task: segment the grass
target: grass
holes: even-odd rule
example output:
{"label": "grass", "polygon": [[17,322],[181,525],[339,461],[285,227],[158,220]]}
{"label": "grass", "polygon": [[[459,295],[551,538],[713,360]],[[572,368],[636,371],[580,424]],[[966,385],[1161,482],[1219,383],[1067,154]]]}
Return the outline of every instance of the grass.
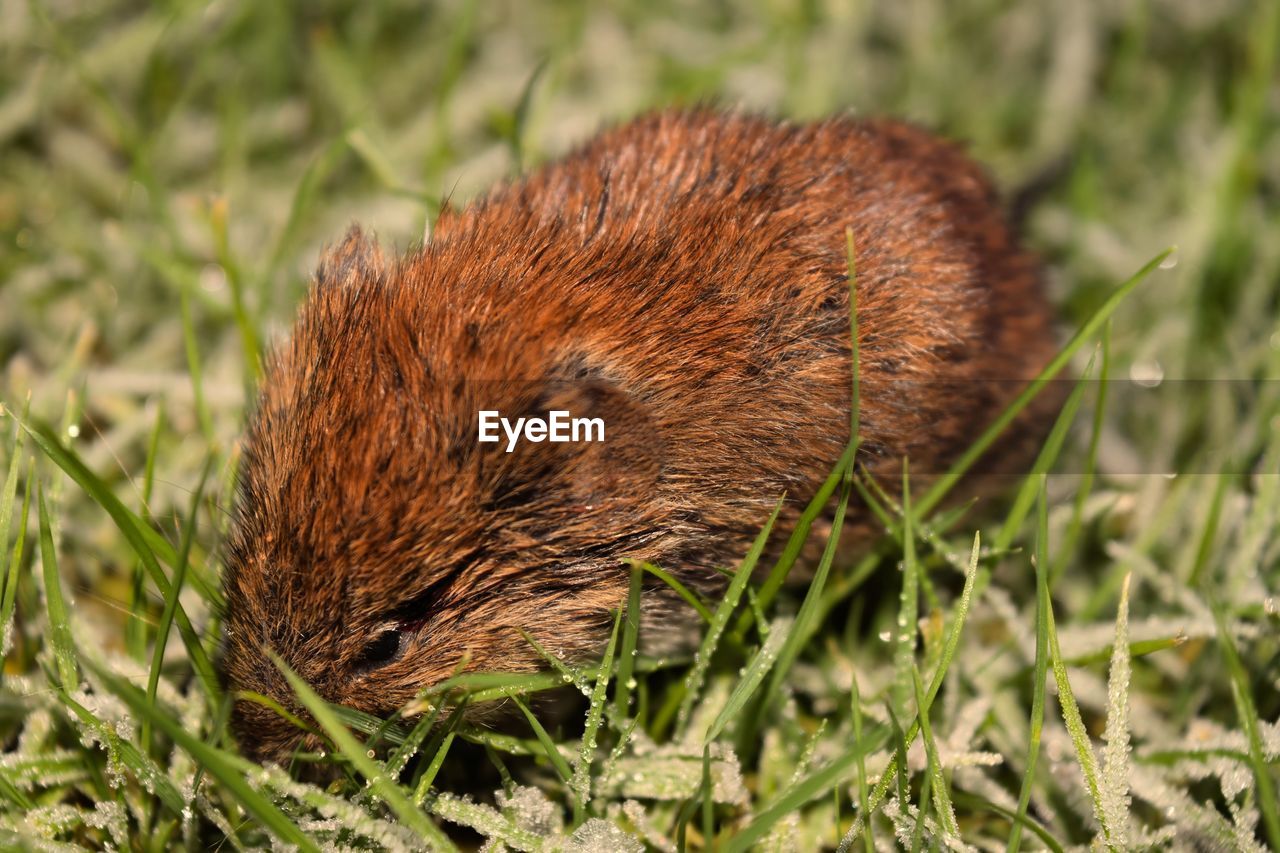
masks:
{"label": "grass", "polygon": [[[0,849],[29,849],[407,849],[504,843],[510,849],[807,849],[1066,848],[1280,849],[1280,615],[1280,184],[1280,3],[1159,1],[1143,4],[1019,2],[878,4],[728,0],[722,3],[391,4],[67,3],[0,2],[0,629]],[[981,512],[943,502],[960,473],[908,486],[899,505],[839,459],[776,563],[750,582],[770,526],[720,602],[697,601],[704,639],[696,657],[658,661],[641,656],[633,594],[617,615],[607,665],[528,676],[458,676],[424,699],[423,717],[381,721],[323,704],[298,682],[324,751],[299,758],[296,775],[244,762],[226,731],[228,701],[213,669],[220,629],[218,575],[246,402],[260,376],[262,349],[286,331],[320,248],[356,219],[399,248],[421,238],[445,197],[461,202],[643,107],[709,98],[804,120],[844,109],[908,116],[965,141],[1007,189],[1026,184],[1057,162],[1065,166],[1022,226],[1046,260],[1068,343],[1053,368],[1084,376],[1029,476]],[[819,516],[857,501],[873,504],[886,534],[852,565],[828,542],[805,589],[785,584]],[[461,721],[459,705],[510,696],[530,712],[529,729],[489,732]],[[537,717],[536,691],[567,683],[582,694],[580,715]],[[667,577],[661,566],[635,565],[632,579]]]}

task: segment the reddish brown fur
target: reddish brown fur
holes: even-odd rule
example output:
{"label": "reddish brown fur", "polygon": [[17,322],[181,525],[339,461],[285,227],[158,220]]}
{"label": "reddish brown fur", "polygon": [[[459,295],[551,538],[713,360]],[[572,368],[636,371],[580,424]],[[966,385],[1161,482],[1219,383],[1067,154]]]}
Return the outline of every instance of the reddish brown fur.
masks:
{"label": "reddish brown fur", "polygon": [[[863,383],[862,434],[866,464],[888,475],[909,455],[914,470],[937,470],[970,442],[1018,388],[973,379],[1027,380],[1052,351],[1051,322],[1034,259],[1017,246],[984,173],[956,147],[903,123],[839,119],[797,126],[708,111],[656,113],[608,131],[575,153],[442,218],[428,245],[392,260],[356,230],[323,261],[292,338],[272,363],[246,439],[240,504],[224,585],[228,602],[225,669],[231,684],[297,706],[263,649],[272,648],[329,700],[382,714],[465,664],[470,670],[533,670],[541,662],[518,628],[572,660],[597,654],[627,584],[626,556],[650,560],[707,589],[719,583],[715,567],[734,565],[782,491],[799,502],[812,493],[847,441],[850,382],[845,227],[855,231]],[[606,417],[605,445],[528,445],[513,455],[475,441],[478,408],[517,414],[546,409],[552,399]],[[259,706],[240,701],[235,720],[246,752],[278,758],[295,742],[293,727]],[[378,667],[359,664],[372,642],[394,630],[403,653]],[[650,623],[688,615],[652,600]],[[958,379],[950,385],[897,380]]]}

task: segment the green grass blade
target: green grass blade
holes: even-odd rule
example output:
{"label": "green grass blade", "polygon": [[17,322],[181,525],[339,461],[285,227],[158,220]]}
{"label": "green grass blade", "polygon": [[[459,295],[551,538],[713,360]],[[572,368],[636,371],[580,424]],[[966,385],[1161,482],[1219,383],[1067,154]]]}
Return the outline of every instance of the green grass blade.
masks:
{"label": "green grass blade", "polygon": [[412,785],[414,789],[413,803],[420,808],[427,799],[434,780],[462,724],[469,702],[465,696],[452,710],[442,725],[435,730],[423,750],[423,754],[432,756],[430,762],[418,770]]}
{"label": "green grass blade", "polygon": [[[33,802],[10,778],[9,773],[0,774],[0,798],[7,800],[23,812],[28,812],[36,806]],[[12,849],[17,850],[24,849],[19,845],[15,843]],[[7,770],[14,771],[11,765]]]}
{"label": "green grass blade", "polygon": [[735,686],[724,706],[713,721],[703,739],[704,745],[716,739],[731,721],[739,718],[747,704],[775,663],[784,642],[794,624],[791,620],[780,617],[774,624],[764,642],[752,657]]}
{"label": "green grass blade", "polygon": [[390,775],[398,776],[421,746],[433,729],[442,709],[440,705],[432,705],[429,711],[421,716],[405,738],[388,758],[387,763],[387,771]]}
{"label": "green grass blade", "polygon": [[[841,490],[827,543],[790,631],[786,632],[782,647],[772,668],[765,696],[770,698],[782,695],[782,683],[804,646],[819,626],[817,617],[819,612],[822,596],[837,550],[852,489],[852,458],[845,469]],[[754,729],[754,720],[749,729]]]}
{"label": "green grass blade", "polygon": [[956,790],[953,794],[954,802],[964,808],[974,811],[988,811],[1009,821],[1013,824],[1031,830],[1052,853],[1065,853],[1063,846],[1038,822],[1031,818],[1006,808],[983,798]]}
{"label": "green grass blade", "polygon": [[23,420],[21,425],[45,455],[49,458],[105,509],[126,536],[137,535],[152,557],[173,566],[176,562],[177,556],[176,549],[156,531],[146,524],[141,517],[124,507],[100,478],[90,470],[74,451],[62,444],[57,434],[48,425],[35,420]]}
{"label": "green grass blade", "polygon": [[[264,269],[260,275],[257,288],[264,313],[272,307],[268,298],[276,289],[271,286],[295,240],[313,200],[323,183],[337,168],[348,149],[348,144],[344,137],[331,141],[323,147],[306,168],[295,190],[286,220],[275,240]],[[292,298],[293,289],[286,289]]]}
{"label": "green grass blade", "polygon": [[523,173],[527,164],[526,139],[529,119],[532,111],[533,99],[539,82],[542,78],[550,62],[550,57],[544,57],[534,68],[523,87],[513,114],[509,143],[516,173]]}
{"label": "green grass blade", "polygon": [[[128,605],[129,617],[126,626],[126,647],[131,657],[139,661],[145,660],[145,656],[148,628],[145,589],[146,574],[141,560],[136,560],[133,565]],[[150,506],[155,480],[155,465],[165,421],[165,409],[163,397],[157,406],[156,416],[149,439],[142,484],[142,520],[149,526],[153,521],[150,510]]]}
{"label": "green grass blade", "polygon": [[[25,440],[25,433],[16,420],[8,468],[3,488],[0,492],[0,555],[7,555],[9,551],[12,520],[18,488],[18,481]],[[0,577],[7,577],[11,565],[7,561]],[[4,407],[0,404],[0,418],[6,413]],[[7,642],[3,645],[7,652]]]}
{"label": "green grass blade", "polygon": [[926,752],[928,772],[932,779],[933,804],[944,832],[957,840],[960,836],[959,830],[949,792],[949,786],[942,767],[929,719],[929,707],[918,668],[913,665],[912,674],[915,699],[917,705],[919,721]]}
{"label": "green grass blade", "polygon": [[469,673],[447,680],[448,688],[462,688],[472,702],[479,703],[563,687],[564,683],[561,677],[552,673],[540,672],[531,674]]}
{"label": "green grass blade", "polygon": [[994,544],[996,550],[1003,551],[1009,548],[1023,522],[1036,501],[1042,477],[1050,471],[1061,451],[1067,434],[1081,405],[1086,384],[1092,372],[1094,361],[1093,357],[1075,384],[1034,462],[1031,472],[1024,480]]}
{"label": "green grass blade", "polygon": [[246,777],[256,766],[227,752],[214,748],[183,728],[179,721],[151,706],[142,691],[123,680],[99,668],[89,660],[87,665],[103,683],[138,715],[148,718],[223,786],[232,797],[252,816],[279,839],[310,853],[319,853],[320,847],[313,841],[265,795],[254,789]]}
{"label": "green grass blade", "polygon": [[1090,436],[1085,462],[1083,475],[1077,488],[1070,521],[1062,544],[1050,575],[1050,581],[1055,580],[1065,568],[1067,560],[1077,552],[1082,531],[1085,505],[1091,491],[1096,472],[1102,435],[1109,398],[1108,394],[1111,371],[1111,341],[1112,321],[1108,320],[1103,328],[1101,342],[1101,365]]}
{"label": "green grass blade", "polygon": [[927,702],[931,705],[940,689],[958,648],[961,634],[966,623],[970,609],[978,575],[979,560],[981,552],[981,540],[979,532],[975,532],[970,558],[965,571],[965,581],[952,618],[952,623],[945,639],[937,667],[931,680],[927,694]]}
{"label": "green grass blade", "polygon": [[902,479],[902,544],[903,548],[902,581],[896,625],[893,661],[895,675],[891,695],[894,708],[900,719],[909,719],[911,688],[911,669],[914,664],[919,613],[917,564],[915,546],[915,526],[910,494],[908,460],[904,459]]}
{"label": "green grass blade", "polygon": [[[1171,637],[1166,637],[1143,641],[1130,641],[1128,645],[1128,651],[1130,659],[1135,659],[1153,654],[1157,652],[1184,646],[1187,642],[1186,634],[1179,634]],[[1115,650],[1114,644],[1109,644],[1098,650],[1067,659],[1066,663],[1073,667],[1083,667],[1112,660]]]}
{"label": "green grass blade", "polygon": [[1280,805],[1262,740],[1259,715],[1252,695],[1248,673],[1240,657],[1221,607],[1214,607],[1214,615],[1220,647],[1230,678],[1237,715],[1244,730],[1249,753],[1249,762],[1255,778],[1256,797],[1267,841],[1273,850],[1280,850]]}
{"label": "green grass blade", "polygon": [[[872,824],[869,818],[869,803],[865,756],[859,751],[856,763],[857,773],[857,791],[859,814],[862,818],[862,836],[865,853],[874,853],[875,848]],[[863,719],[860,692],[855,671],[851,676],[851,715],[855,743],[861,743],[863,739]],[[842,847],[848,846],[842,843]]]}
{"label": "green grass blade", "polygon": [[[166,601],[170,595],[170,583],[160,566],[151,543],[160,537],[121,503],[104,483],[92,473],[74,453],[65,448],[47,426],[37,423],[23,423],[24,427],[44,453],[75,481],[108,513],[146,568],[148,574]],[[185,610],[180,602],[176,605],[175,618],[194,667],[210,697],[215,699],[221,692],[212,664],[200,641]],[[150,530],[152,536],[148,537],[143,530]],[[171,563],[177,563],[175,553]]]}
{"label": "green grass blade", "polygon": [[708,849],[714,849],[715,845],[713,785],[711,776],[709,746],[705,746],[703,751],[702,766],[702,774],[699,789],[701,793],[701,802],[702,832],[704,846]]}
{"label": "green grass blade", "polygon": [[1128,693],[1130,688],[1131,664],[1128,625],[1130,588],[1132,575],[1127,573],[1123,582],[1117,613],[1114,643],[1108,682],[1108,714],[1104,731],[1104,763],[1101,776],[1103,803],[1113,834],[1113,843],[1123,850],[1128,846],[1127,828],[1131,803],[1130,786],[1130,741]]}
{"label": "green grass blade", "polygon": [[[857,445],[856,441],[850,441],[828,476],[800,515],[783,551],[758,591],[756,596],[760,611],[767,611],[779,591],[808,538],[812,523],[822,514],[831,496],[842,481],[845,471],[853,461]],[[733,633],[733,644],[742,644],[754,618],[754,610],[748,609],[741,615]]]}
{"label": "green grass blade", "polygon": [[456,731],[449,730],[444,733],[439,745],[432,753],[432,759],[418,781],[413,798],[413,803],[420,807],[426,800],[431,787],[450,750],[456,736]]}
{"label": "green grass blade", "polygon": [[1036,646],[1032,682],[1032,705],[1026,763],[1018,804],[1007,846],[1008,853],[1016,853],[1020,849],[1021,837],[1033,788],[1042,736],[1046,694],[1049,651],[1048,628],[1048,613],[1050,602],[1047,556],[1047,505],[1044,474],[1039,477],[1037,530],[1035,563],[1036,587]]}
{"label": "green grass blade", "polygon": [[691,669],[684,683],[685,692],[677,714],[677,731],[684,733],[687,727],[694,702],[701,688],[705,674],[717,649],[721,637],[751,578],[782,508],[784,499],[779,499],[767,522],[756,537],[731,581],[705,632]]}
{"label": "green grass blade", "polygon": [[[545,755],[564,783],[571,786],[573,779],[573,770],[537,717],[522,700],[513,695],[512,700],[525,716],[544,751]],[[575,798],[574,802],[575,814],[581,808],[581,804]]]}
{"label": "green grass blade", "polygon": [[924,517],[938,504],[1017,416],[1067,364],[1084,343],[1097,332],[1134,288],[1162,263],[1174,249],[1166,249],[1150,260],[1140,270],[1114,290],[1059,352],[1032,381],[961,456],[959,460],[934,484],[920,501],[916,511]]}
{"label": "green grass blade", "polygon": [[235,692],[235,699],[253,702],[269,709],[301,731],[314,734],[318,736],[322,734],[312,725],[287,709],[275,699],[255,691],[241,690]]}
{"label": "green grass blade", "polygon": [[595,685],[591,695],[579,756],[572,777],[572,788],[577,802],[576,813],[583,813],[591,798],[591,783],[590,772],[595,756],[598,734],[603,718],[608,687],[613,671],[613,663],[618,640],[622,611],[618,610],[615,615],[612,631],[598,671]]}
{"label": "green grass blade", "polygon": [[1047,618],[1052,667],[1058,690],[1059,702],[1065,724],[1071,737],[1094,810],[1095,817],[1102,829],[1104,840],[1109,849],[1118,850],[1111,841],[1112,834],[1102,802],[1097,759],[1071,688],[1065,662],[1061,658],[1052,607],[1047,612]]}
{"label": "green grass blade", "polygon": [[179,306],[185,356],[190,377],[196,413],[201,432],[208,444],[212,445],[214,441],[214,430],[211,416],[204,393],[203,368],[199,350],[192,307],[192,289],[196,286],[191,276],[183,276],[179,277]]}
{"label": "green grass blade", "polygon": [[1217,476],[1209,511],[1199,541],[1194,562],[1186,584],[1193,589],[1199,589],[1202,584],[1213,553],[1213,547],[1216,540],[1224,501],[1228,488],[1235,478],[1224,472]]}
{"label": "green grass blade", "polygon": [[911,837],[910,853],[919,853],[923,848],[923,831],[930,811],[931,795],[934,785],[934,775],[930,772],[925,773],[921,786],[918,806]]}
{"label": "green grass blade", "polygon": [[45,586],[45,600],[50,632],[49,636],[56,665],[58,684],[64,691],[74,690],[79,682],[75,652],[61,582],[43,486],[37,485],[37,494],[42,572]]}
{"label": "green grass blade", "polygon": [[[886,700],[885,705],[886,713],[889,718],[894,748],[893,758],[884,772],[885,777],[891,777],[897,786],[896,795],[898,802],[904,805],[908,803],[910,798],[908,755],[910,744],[914,737],[909,738],[890,702]],[[873,795],[872,810],[876,807]]]}
{"label": "green grass blade", "polygon": [[[149,671],[146,692],[147,700],[154,709],[156,703],[156,692],[158,688],[168,638],[185,578],[195,531],[199,507],[207,480],[213,465],[213,456],[207,458],[192,497],[183,531],[178,562],[157,628],[152,660]],[[141,743],[150,754],[154,746],[148,720],[143,720]]]}
{"label": "green grass blade", "polygon": [[[174,783],[159,766],[144,755],[132,741],[120,736],[115,726],[97,717],[65,691],[55,690],[59,700],[79,721],[82,726],[93,731],[98,739],[107,747],[108,754],[134,774],[136,778],[154,793],[157,799],[176,815],[181,813],[186,804],[182,795]],[[99,673],[91,659],[86,659],[86,667],[95,674]],[[106,685],[115,692],[112,684]]]}
{"label": "green grass blade", "polygon": [[[7,657],[13,643],[13,632],[16,628],[15,621],[15,613],[18,583],[23,560],[27,526],[29,521],[32,489],[35,478],[35,469],[34,458],[29,458],[23,500],[13,548],[9,553],[8,571],[5,577],[3,597],[0,601],[0,628],[3,632],[3,646],[0,650],[0,658]],[[0,666],[0,679],[2,679],[4,666]]]}
{"label": "green grass blade", "polygon": [[[788,788],[764,808],[724,846],[725,853],[742,853],[767,835],[777,823],[793,813],[806,803],[829,792],[832,786],[846,778],[861,757],[873,753],[882,747],[888,735],[888,728],[881,726],[869,733],[862,742],[850,745],[845,751],[824,766]],[[886,780],[895,772],[892,765],[881,780]],[[870,807],[873,812],[877,806],[874,797]]]}
{"label": "green grass blade", "polygon": [[[941,688],[954,656],[968,614],[976,579],[980,552],[980,537],[976,534],[967,571],[965,584],[952,626],[945,641],[939,664],[926,695],[926,706],[931,706]],[[899,771],[899,758],[891,755],[890,761],[873,790],[865,817],[860,815],[858,821],[868,821],[882,803],[892,781]],[[913,741],[919,730],[920,721],[916,720],[904,738],[907,743]],[[889,714],[893,715],[891,703]],[[854,830],[859,825],[855,823]]]}
{"label": "green grass blade", "polygon": [[691,591],[680,581],[661,568],[648,562],[631,560],[626,562],[633,568],[638,566],[644,571],[653,575],[665,583],[678,595],[695,610],[703,621],[709,624],[714,620],[711,612],[696,594]]}
{"label": "green grass blade", "polygon": [[641,596],[643,576],[643,568],[632,564],[630,574],[630,582],[619,659],[615,697],[615,712],[620,719],[628,716],[633,685],[635,658],[637,654],[641,617]]}
{"label": "green grass blade", "polygon": [[[11,551],[9,538],[12,527],[13,509],[16,499],[19,470],[25,445],[26,432],[22,430],[20,421],[15,421],[15,430],[8,470],[3,490],[0,494],[0,557],[6,558],[4,570],[0,575],[3,579],[0,595],[0,660],[7,656],[12,644],[18,580],[22,561],[26,530],[29,519],[30,498],[34,474],[34,459],[29,460],[18,530],[14,534],[13,547]],[[0,683],[3,683],[4,667],[0,664]],[[29,397],[24,409],[24,421],[29,407]],[[5,410],[0,405],[0,413]]]}
{"label": "green grass blade", "polygon": [[209,211],[209,219],[217,258],[225,273],[231,297],[233,315],[240,335],[245,371],[244,382],[246,390],[251,394],[263,377],[262,350],[255,322],[251,317],[245,301],[245,285],[243,273],[231,250],[228,229],[228,204],[225,197],[220,197],[211,204]]}
{"label": "green grass blade", "polygon": [[338,751],[368,782],[374,794],[384,801],[401,822],[439,849],[452,850],[457,849],[433,821],[418,808],[395,780],[387,777],[385,768],[381,767],[367,754],[366,750],[341,723],[326,701],[321,697],[276,654],[268,652],[272,660],[287,680],[299,700],[332,741]]}

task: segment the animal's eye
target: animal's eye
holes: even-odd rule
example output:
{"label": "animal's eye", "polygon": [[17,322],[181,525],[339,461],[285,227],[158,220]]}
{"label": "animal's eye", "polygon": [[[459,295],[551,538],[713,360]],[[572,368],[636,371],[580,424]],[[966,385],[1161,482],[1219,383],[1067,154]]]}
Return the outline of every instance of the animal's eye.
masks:
{"label": "animal's eye", "polygon": [[402,651],[402,632],[398,630],[389,630],[384,632],[367,645],[355,662],[354,668],[358,671],[368,671],[390,663],[398,659]]}

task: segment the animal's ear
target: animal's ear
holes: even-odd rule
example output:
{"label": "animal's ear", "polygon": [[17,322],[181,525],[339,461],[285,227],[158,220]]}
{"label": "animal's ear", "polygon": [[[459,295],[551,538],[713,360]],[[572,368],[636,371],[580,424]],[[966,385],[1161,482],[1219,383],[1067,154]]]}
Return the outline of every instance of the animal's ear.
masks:
{"label": "animal's ear", "polygon": [[[643,401],[612,380],[593,375],[547,381],[531,391],[529,405],[517,415],[501,414],[513,428],[520,417],[527,419],[518,437],[510,439],[505,426],[498,426],[499,442],[487,445],[490,462],[501,472],[495,484],[494,500],[498,506],[538,506],[583,512],[619,510],[639,506],[655,497],[664,466],[665,450],[657,424]],[[528,425],[533,418],[546,424],[548,431],[543,440],[531,440]]]}
{"label": "animal's ear", "polygon": [[[560,446],[567,448],[561,474],[566,488],[574,500],[590,505],[612,502],[627,502],[652,498],[663,469],[664,447],[658,427],[646,406],[619,385],[601,377],[557,383],[545,391],[542,403],[549,416],[554,412],[566,412],[571,424],[571,441]],[[577,441],[573,441],[573,427],[581,425]]]}
{"label": "animal's ear", "polygon": [[365,233],[359,226],[352,224],[340,245],[329,248],[322,256],[316,275],[317,285],[323,287],[349,287],[376,281],[383,275],[386,269],[386,262],[380,246],[374,235]]}

